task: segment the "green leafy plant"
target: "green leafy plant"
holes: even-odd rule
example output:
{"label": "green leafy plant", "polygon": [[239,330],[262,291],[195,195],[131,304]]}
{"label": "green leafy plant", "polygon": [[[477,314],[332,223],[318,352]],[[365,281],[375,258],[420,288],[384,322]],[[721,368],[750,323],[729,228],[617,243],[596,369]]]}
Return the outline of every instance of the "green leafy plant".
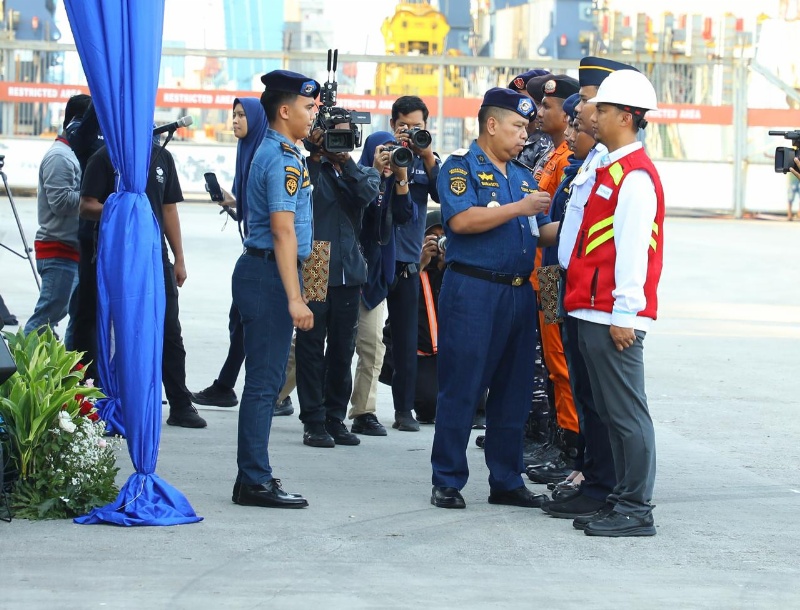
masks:
{"label": "green leafy plant", "polygon": [[68,350],[47,328],[42,334],[4,333],[19,371],[0,386],[0,415],[9,440],[10,452],[18,477],[12,493],[12,505],[17,516],[28,518],[60,518],[84,514],[94,507],[113,500],[118,491],[115,485],[117,440],[104,438],[105,423],[98,420],[93,401],[104,395],[85,381],[79,353]]}

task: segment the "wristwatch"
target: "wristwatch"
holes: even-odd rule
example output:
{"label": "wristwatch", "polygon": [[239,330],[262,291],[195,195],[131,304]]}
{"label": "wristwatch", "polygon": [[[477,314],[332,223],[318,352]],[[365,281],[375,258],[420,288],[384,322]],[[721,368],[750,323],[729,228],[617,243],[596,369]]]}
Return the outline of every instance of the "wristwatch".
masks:
{"label": "wristwatch", "polygon": [[410,183],[409,182],[408,180],[397,180],[396,183],[397,186],[402,186],[400,187],[406,186]]}

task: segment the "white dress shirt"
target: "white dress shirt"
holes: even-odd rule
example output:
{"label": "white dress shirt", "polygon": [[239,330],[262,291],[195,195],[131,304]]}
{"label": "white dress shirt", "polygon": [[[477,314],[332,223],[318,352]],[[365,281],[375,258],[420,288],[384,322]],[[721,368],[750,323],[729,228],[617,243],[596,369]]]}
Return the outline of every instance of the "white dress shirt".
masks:
{"label": "white dress shirt", "polygon": [[[625,177],[619,192],[617,206],[614,213],[614,241],[616,249],[615,278],[615,288],[612,293],[615,300],[612,313],[590,309],[581,309],[568,313],[574,317],[593,322],[645,331],[649,330],[652,319],[636,315],[646,307],[644,287],[647,276],[648,254],[657,207],[657,200],[654,183],[645,170],[634,170]],[[641,142],[634,142],[603,156],[604,165],[609,165],[642,147]]]}

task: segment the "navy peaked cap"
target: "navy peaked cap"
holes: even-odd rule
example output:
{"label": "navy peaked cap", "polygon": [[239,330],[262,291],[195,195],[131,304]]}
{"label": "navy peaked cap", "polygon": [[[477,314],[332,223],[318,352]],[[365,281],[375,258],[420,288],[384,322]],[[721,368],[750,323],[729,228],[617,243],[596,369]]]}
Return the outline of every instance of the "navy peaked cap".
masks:
{"label": "navy peaked cap", "polygon": [[531,99],[527,96],[519,93],[510,89],[497,87],[489,90],[485,93],[481,107],[490,106],[503,108],[514,111],[527,119],[532,119],[536,112],[535,107]]}
{"label": "navy peaked cap", "polygon": [[609,74],[619,70],[638,70],[630,65],[600,57],[590,56],[580,59],[579,72],[579,82],[580,86],[599,86]]}
{"label": "navy peaked cap", "polygon": [[274,70],[260,77],[267,91],[281,91],[295,94],[311,98],[316,98],[320,90],[320,84],[315,80],[301,74],[295,72],[284,70]]}

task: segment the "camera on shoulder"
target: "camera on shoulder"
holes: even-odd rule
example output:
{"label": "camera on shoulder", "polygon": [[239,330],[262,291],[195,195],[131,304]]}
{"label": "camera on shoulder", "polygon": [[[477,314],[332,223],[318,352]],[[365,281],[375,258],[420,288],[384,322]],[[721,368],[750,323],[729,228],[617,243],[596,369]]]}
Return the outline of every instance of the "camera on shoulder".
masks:
{"label": "camera on shoulder", "polygon": [[[371,116],[369,112],[352,111],[336,106],[336,98],[338,85],[335,78],[336,69],[338,58],[338,49],[334,50],[328,49],[328,79],[321,88],[321,104],[312,131],[320,128],[323,132],[322,148],[329,153],[349,152],[361,146],[361,139],[362,135],[360,125],[371,123]],[[350,125],[342,128],[338,127],[346,124]]]}
{"label": "camera on shoulder", "polygon": [[777,147],[775,153],[775,162],[774,169],[776,173],[789,173],[790,169],[795,167],[794,158],[800,158],[800,130],[784,131],[770,130],[768,135],[784,137],[792,142],[792,147]]}

